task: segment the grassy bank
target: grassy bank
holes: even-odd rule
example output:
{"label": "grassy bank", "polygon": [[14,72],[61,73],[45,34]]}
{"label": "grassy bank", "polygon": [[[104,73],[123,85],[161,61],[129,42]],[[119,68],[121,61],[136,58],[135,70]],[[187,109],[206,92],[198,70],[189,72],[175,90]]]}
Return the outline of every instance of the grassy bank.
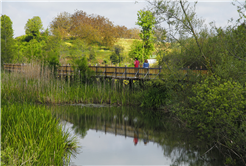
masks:
{"label": "grassy bank", "polygon": [[59,121],[52,116],[51,112],[47,110],[44,106],[36,106],[28,104],[12,103],[4,100],[2,101],[1,134],[2,132],[1,141],[1,165],[68,165],[69,160],[71,154],[75,152],[77,148],[77,144],[74,138],[70,138],[68,133],[62,129],[62,125],[59,125]]}
{"label": "grassy bank", "polygon": [[2,114],[1,129],[1,165],[68,165],[71,154],[75,153],[78,147],[77,146],[76,138],[71,138],[68,132],[64,131],[59,123],[59,120],[53,117],[50,111],[43,105],[35,105],[38,103],[52,102],[56,99],[52,93],[54,93],[54,82],[50,81],[51,76],[47,72],[43,72],[43,77],[39,77],[36,70],[34,70],[30,66],[28,74],[24,75],[23,73],[5,73],[4,70],[1,74],[1,109]]}

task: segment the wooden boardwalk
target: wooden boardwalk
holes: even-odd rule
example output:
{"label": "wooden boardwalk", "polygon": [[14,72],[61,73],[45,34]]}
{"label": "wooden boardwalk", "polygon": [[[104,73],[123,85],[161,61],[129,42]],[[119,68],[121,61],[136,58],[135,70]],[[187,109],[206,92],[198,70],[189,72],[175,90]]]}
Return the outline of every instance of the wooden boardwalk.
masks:
{"label": "wooden boardwalk", "polygon": [[[89,66],[89,67],[93,72],[94,70],[94,76],[97,77],[112,78],[117,79],[132,80],[155,79],[160,78],[161,68],[146,68],[138,67],[140,68],[128,67],[124,66],[126,67],[109,66],[105,65],[106,66]],[[72,66],[66,65],[67,66],[62,66],[58,67],[57,72],[57,76],[61,78],[64,77],[73,77],[75,73],[75,72]],[[4,64],[4,70],[14,72],[24,72],[27,65],[21,64]]]}
{"label": "wooden boardwalk", "polygon": [[[137,68],[131,67],[124,66],[126,67],[108,66],[107,65],[101,66],[93,66],[89,65],[89,67],[93,72],[94,70],[94,76],[98,78],[110,78],[122,80],[143,80],[160,79],[161,77],[161,73],[162,69],[161,65],[159,68],[145,68],[141,67]],[[72,66],[68,65],[64,65],[57,68],[57,75],[59,78],[70,77],[70,78],[74,77],[75,72]],[[22,64],[4,64],[4,70],[14,72],[28,72],[28,70],[26,70],[28,65]],[[198,70],[193,70],[188,69],[188,70],[187,70],[182,69],[183,73],[186,74],[188,73],[189,70],[194,73],[199,74],[207,74],[207,70],[202,69]]]}
{"label": "wooden boardwalk", "polygon": [[[126,67],[108,66],[89,66],[90,69],[94,71],[95,75],[93,76],[97,77],[112,78],[117,79],[132,80],[151,79],[155,79],[160,77],[161,70],[161,66],[160,68],[144,68],[140,67],[138,68],[130,67]],[[70,76],[74,74],[74,71],[72,67],[70,66],[60,66],[58,69],[58,75],[62,77],[66,76]]]}

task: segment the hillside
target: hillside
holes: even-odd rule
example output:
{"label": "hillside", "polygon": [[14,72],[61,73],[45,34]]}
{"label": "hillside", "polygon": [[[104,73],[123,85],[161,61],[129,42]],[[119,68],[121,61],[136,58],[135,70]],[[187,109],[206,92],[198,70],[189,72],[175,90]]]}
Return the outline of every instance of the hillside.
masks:
{"label": "hillside", "polygon": [[[111,50],[103,46],[99,47],[100,46],[89,45],[84,47],[82,46],[79,47],[79,45],[76,41],[69,39],[63,41],[62,46],[64,46],[64,50],[61,55],[60,59],[60,63],[63,65],[64,64],[68,64],[70,59],[73,57],[76,57],[82,55],[80,54],[85,54],[88,59],[90,55],[91,54],[95,53],[95,60],[90,61],[89,63],[90,63],[93,65],[97,63],[102,64],[104,64],[104,61],[107,61],[108,64],[111,64],[110,58],[110,54],[111,56],[113,50]],[[129,59],[128,54],[129,50],[130,52],[131,45],[135,39],[127,39],[121,38],[113,45],[118,45],[123,47],[124,49],[122,54],[123,58],[123,63],[121,64],[127,65],[133,61],[132,59]],[[85,51],[83,51],[79,48],[84,48]]]}

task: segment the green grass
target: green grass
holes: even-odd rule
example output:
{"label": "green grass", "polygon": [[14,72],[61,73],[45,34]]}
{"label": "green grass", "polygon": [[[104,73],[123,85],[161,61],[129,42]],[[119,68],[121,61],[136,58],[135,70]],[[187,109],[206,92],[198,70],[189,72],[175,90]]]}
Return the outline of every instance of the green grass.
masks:
{"label": "green grass", "polygon": [[27,104],[23,104],[17,103],[11,104],[5,100],[2,104],[2,110],[1,117],[2,115],[1,130],[2,135],[1,138],[1,165],[61,165],[66,164],[67,166],[70,159],[70,155],[75,152],[78,147],[75,138],[70,138],[68,132],[64,131],[58,120],[53,117],[50,111],[43,106],[38,106]]}

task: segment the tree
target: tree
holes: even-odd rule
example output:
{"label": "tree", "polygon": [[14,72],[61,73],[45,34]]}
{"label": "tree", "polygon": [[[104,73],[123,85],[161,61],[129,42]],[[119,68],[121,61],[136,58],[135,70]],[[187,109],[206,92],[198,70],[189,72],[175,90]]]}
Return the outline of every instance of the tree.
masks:
{"label": "tree", "polygon": [[109,19],[102,16],[96,15],[88,15],[86,12],[82,11],[76,11],[71,17],[71,26],[70,31],[72,36],[77,37],[78,37],[85,40],[86,42],[90,44],[94,44],[103,45],[107,47],[112,47],[116,41],[117,33],[116,29],[113,24]]}
{"label": "tree", "polygon": [[111,62],[115,64],[119,63],[123,60],[123,56],[121,55],[124,49],[124,48],[118,45],[115,45],[113,48],[113,52],[110,57]]}
{"label": "tree", "polygon": [[92,47],[87,48],[89,49],[89,56],[88,60],[91,61],[91,62],[96,60],[96,55],[97,57],[95,49]]}
{"label": "tree", "polygon": [[245,23],[246,21],[245,22],[246,17],[246,0],[245,1],[245,2],[241,2],[238,0],[233,0],[237,3],[232,3],[235,7],[237,4],[237,10],[239,14],[239,17],[238,22],[240,22],[240,20],[244,20]]}
{"label": "tree", "polygon": [[1,64],[7,63],[12,61],[13,57],[14,43],[13,34],[12,23],[11,19],[7,16],[6,15],[2,15],[1,18]]}
{"label": "tree", "polygon": [[40,34],[40,30],[44,29],[43,28],[43,25],[41,20],[39,16],[35,16],[31,19],[28,19],[28,20],[25,26],[25,31],[26,35],[30,37],[31,39],[36,37],[38,38]]}
{"label": "tree", "polygon": [[64,12],[62,13],[61,13],[55,18],[54,19],[50,24],[50,28],[53,35],[55,35],[58,31],[63,39],[64,38],[70,35],[71,21],[71,14],[67,13],[68,12]]}
{"label": "tree", "polygon": [[[164,40],[167,42],[177,42],[183,48],[181,49],[186,49],[185,44],[186,46],[186,41],[185,39],[189,38],[193,38],[195,42],[195,45],[199,51],[199,54],[195,56],[197,56],[197,60],[201,62],[204,66],[212,72],[212,68],[210,60],[206,54],[205,56],[203,49],[203,45],[202,47],[203,41],[198,39],[202,39],[202,37],[203,33],[200,33],[202,29],[206,28],[204,25],[204,20],[200,19],[196,16],[195,9],[197,3],[195,2],[193,7],[191,6],[187,0],[181,0],[177,1],[169,0],[162,0],[158,1],[156,0],[154,1],[148,1],[150,5],[150,9],[156,18],[158,26],[159,25],[163,25],[163,23],[168,25],[167,28],[163,28],[163,30],[165,30],[167,38]],[[203,61],[200,60],[203,59]]]}
{"label": "tree", "polygon": [[129,52],[129,58],[135,59],[136,58],[141,59],[143,54],[143,42],[140,40],[134,40],[131,46],[131,48]]}
{"label": "tree", "polygon": [[148,59],[149,57],[152,53],[154,49],[153,39],[154,37],[154,30],[153,30],[155,22],[155,18],[151,12],[149,11],[145,11],[139,10],[137,16],[138,14],[138,20],[136,24],[142,27],[141,34],[140,32],[140,37],[143,41],[143,45],[144,53],[140,60],[144,61],[144,59]]}

